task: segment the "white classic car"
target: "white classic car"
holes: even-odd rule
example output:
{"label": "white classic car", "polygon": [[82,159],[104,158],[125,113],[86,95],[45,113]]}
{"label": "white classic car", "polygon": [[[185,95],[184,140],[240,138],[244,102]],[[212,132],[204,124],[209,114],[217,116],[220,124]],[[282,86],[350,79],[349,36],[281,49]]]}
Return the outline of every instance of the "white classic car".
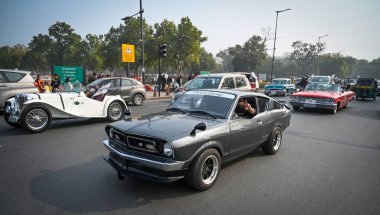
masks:
{"label": "white classic car", "polygon": [[5,105],[4,118],[8,124],[14,127],[22,127],[32,133],[41,132],[48,128],[52,120],[57,119],[88,118],[106,118],[110,121],[115,121],[120,120],[123,116],[123,112],[128,109],[126,104],[120,95],[111,95],[113,90],[111,84],[102,87],[97,90],[92,89],[84,94],[81,84],[74,84],[74,88],[68,92],[52,93],[19,94],[8,100]]}

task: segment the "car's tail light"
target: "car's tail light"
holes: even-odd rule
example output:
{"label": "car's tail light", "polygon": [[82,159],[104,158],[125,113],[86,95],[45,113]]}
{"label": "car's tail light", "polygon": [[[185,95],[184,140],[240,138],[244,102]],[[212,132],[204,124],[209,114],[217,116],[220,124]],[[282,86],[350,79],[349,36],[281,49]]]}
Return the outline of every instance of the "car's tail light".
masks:
{"label": "car's tail light", "polygon": [[256,88],[256,84],[254,83],[252,83],[250,84],[252,89],[255,89]]}

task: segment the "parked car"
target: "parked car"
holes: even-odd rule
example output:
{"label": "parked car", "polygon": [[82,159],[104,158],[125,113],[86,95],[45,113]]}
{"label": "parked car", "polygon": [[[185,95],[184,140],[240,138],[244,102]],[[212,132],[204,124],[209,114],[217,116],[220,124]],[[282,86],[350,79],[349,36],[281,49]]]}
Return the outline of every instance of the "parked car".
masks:
{"label": "parked car", "polygon": [[265,86],[264,93],[269,96],[276,95],[280,95],[284,96],[288,93],[292,94],[292,93],[296,91],[295,84],[292,84],[291,79],[285,78],[275,78],[277,79],[273,79],[271,84]]}
{"label": "parked car", "polygon": [[300,92],[294,93],[290,97],[290,103],[295,111],[298,111],[301,107],[305,108],[322,109],[326,109],[331,110],[331,112],[335,114],[338,110],[342,108],[347,107],[349,103],[353,100],[355,96],[354,92],[350,91],[345,92],[341,89],[341,85],[337,84],[315,83],[311,83],[306,86],[305,90]]}
{"label": "parked car", "polygon": [[190,83],[186,85],[183,90],[174,94],[172,101],[173,102],[181,96],[187,91],[191,90],[204,89],[227,89],[243,91],[253,91],[253,90],[248,79],[245,75],[238,73],[219,73],[215,74],[210,74],[200,75],[193,79],[192,79]]}
{"label": "parked car", "polygon": [[118,95],[110,95],[107,93],[111,84],[102,85],[96,92],[83,92],[82,89],[81,84],[74,84],[74,90],[60,93],[47,93],[25,94],[18,94],[14,97],[7,100],[4,113],[4,118],[7,123],[14,127],[22,127],[32,133],[41,132],[48,128],[52,120],[59,119],[84,118],[106,118],[111,121],[115,121],[119,120],[123,117],[123,113],[127,108],[127,106],[122,98]]}
{"label": "parked car", "polygon": [[104,85],[108,83],[112,83],[109,94],[116,95],[120,95],[125,102],[127,103],[131,102],[135,105],[138,106],[142,105],[144,101],[146,98],[146,94],[144,85],[140,82],[134,79],[123,77],[111,77],[109,78],[104,78],[98,79],[88,85],[89,90],[91,88],[98,89],[99,87]]}
{"label": "parked car", "polygon": [[[158,182],[167,183],[184,178],[190,186],[198,190],[205,190],[209,188],[216,182],[222,164],[247,154],[259,147],[267,154],[274,154],[279,150],[282,143],[282,132],[289,126],[291,115],[289,110],[282,104],[262,94],[228,90],[193,90],[185,93],[172,104],[164,112],[148,115],[138,118],[122,120],[106,126],[107,139],[102,142],[109,151],[109,155],[103,158],[116,170],[119,179],[123,179],[125,175]],[[235,111],[240,98],[244,98],[249,104],[257,110],[257,114],[251,118],[240,117]]]}
{"label": "parked car", "polygon": [[31,72],[18,70],[0,69],[0,110],[3,110],[5,106],[6,101],[10,98],[11,98],[20,93],[37,93],[39,92],[37,88],[35,87],[33,78],[31,77],[30,73]]}

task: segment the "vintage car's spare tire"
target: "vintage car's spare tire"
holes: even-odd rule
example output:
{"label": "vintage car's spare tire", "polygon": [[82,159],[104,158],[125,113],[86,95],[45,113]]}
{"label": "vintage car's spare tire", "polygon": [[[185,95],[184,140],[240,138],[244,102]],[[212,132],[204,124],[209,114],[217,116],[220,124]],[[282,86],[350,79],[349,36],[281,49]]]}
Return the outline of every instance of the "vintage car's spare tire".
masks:
{"label": "vintage car's spare tire", "polygon": [[221,160],[219,152],[215,149],[211,148],[213,149],[208,149],[202,152],[193,162],[189,169],[188,174],[186,178],[187,183],[193,188],[202,191],[209,189],[210,187],[214,185],[218,177],[221,166]]}
{"label": "vintage car's spare tire", "polygon": [[267,142],[266,141],[262,147],[263,153],[271,155],[277,153],[281,145],[282,141],[282,129],[279,127],[275,127],[271,134],[271,135]]}
{"label": "vintage car's spare tire", "polygon": [[11,127],[21,128],[21,124],[17,123],[9,122],[8,120],[10,115],[7,113],[6,112],[7,105],[8,106],[12,105],[9,103],[11,102],[6,102],[4,108],[3,115],[4,119],[8,125],[13,126]]}
{"label": "vintage car's spare tire", "polygon": [[135,106],[139,106],[143,104],[144,99],[142,95],[141,94],[138,94],[134,95],[133,99],[133,103]]}
{"label": "vintage car's spare tire", "polygon": [[107,119],[110,121],[117,121],[121,119],[122,119],[124,110],[124,108],[120,101],[114,101],[108,106],[107,113]]}
{"label": "vintage car's spare tire", "polygon": [[50,111],[46,107],[42,106],[30,106],[21,112],[20,121],[21,124],[23,128],[32,133],[37,133],[41,132],[45,130],[49,127],[50,124],[52,119]]}

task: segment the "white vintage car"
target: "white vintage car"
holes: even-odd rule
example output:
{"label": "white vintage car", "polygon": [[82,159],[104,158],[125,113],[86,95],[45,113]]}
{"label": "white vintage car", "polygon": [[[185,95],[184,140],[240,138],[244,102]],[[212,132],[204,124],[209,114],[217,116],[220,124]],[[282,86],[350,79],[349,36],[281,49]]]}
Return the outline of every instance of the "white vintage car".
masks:
{"label": "white vintage car", "polygon": [[59,119],[86,118],[106,118],[110,121],[115,121],[120,120],[123,116],[123,112],[128,109],[126,104],[120,95],[112,95],[112,86],[108,85],[97,89],[92,89],[84,94],[81,84],[77,84],[72,90],[59,93],[46,93],[24,94],[19,94],[7,101],[5,106],[4,117],[5,121],[10,125],[14,127],[22,127],[32,133],[41,132],[48,128],[52,120]]}

